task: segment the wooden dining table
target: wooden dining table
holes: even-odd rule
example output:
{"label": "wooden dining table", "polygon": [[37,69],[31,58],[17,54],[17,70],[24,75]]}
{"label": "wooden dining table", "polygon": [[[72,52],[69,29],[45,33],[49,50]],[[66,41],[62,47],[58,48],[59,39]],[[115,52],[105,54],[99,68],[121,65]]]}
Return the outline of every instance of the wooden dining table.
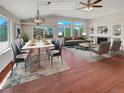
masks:
{"label": "wooden dining table", "polygon": [[[41,52],[40,54],[41,51],[40,50],[41,48],[45,48],[47,50],[51,47],[55,47],[54,46],[51,42],[51,40],[30,40],[21,48],[23,49],[27,49],[31,50],[34,49],[38,49],[38,59],[40,69],[41,67],[40,62],[40,58]],[[48,51],[46,51],[46,52],[47,52]]]}

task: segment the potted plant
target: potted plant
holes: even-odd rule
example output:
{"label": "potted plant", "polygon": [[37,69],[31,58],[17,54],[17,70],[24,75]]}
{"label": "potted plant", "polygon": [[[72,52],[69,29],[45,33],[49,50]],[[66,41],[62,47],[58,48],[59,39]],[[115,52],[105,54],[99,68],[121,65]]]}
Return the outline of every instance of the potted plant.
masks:
{"label": "potted plant", "polygon": [[24,41],[24,42],[28,42],[29,41],[29,37],[27,33],[23,33],[22,36],[22,37]]}

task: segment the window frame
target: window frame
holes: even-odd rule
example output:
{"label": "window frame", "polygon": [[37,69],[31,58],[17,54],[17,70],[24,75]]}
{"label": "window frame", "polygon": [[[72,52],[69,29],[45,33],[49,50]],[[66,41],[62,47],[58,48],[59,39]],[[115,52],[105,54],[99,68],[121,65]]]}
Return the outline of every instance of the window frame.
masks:
{"label": "window frame", "polygon": [[10,18],[7,17],[1,14],[0,13],[0,17],[2,17],[6,19],[7,21],[7,43],[8,41],[7,47],[3,48],[5,49],[0,50],[0,55],[1,55],[8,51],[9,49],[10,51],[10,44],[11,38],[9,38],[13,35],[11,35],[10,26],[11,25]]}
{"label": "window frame", "polygon": [[[66,26],[71,27],[71,31],[70,36],[71,38],[74,34],[74,27],[80,27],[78,28],[82,27],[84,31],[82,32],[86,32],[86,30],[85,23],[80,21],[72,21],[62,20],[58,20],[57,24],[60,28],[60,26],[66,27],[68,27]],[[70,22],[72,24],[67,24],[69,25],[65,24],[59,24],[59,22]],[[82,36],[82,34],[78,34],[81,36]],[[78,33],[80,33],[79,31]],[[77,24],[79,25],[76,25]],[[77,34],[77,36],[78,36],[78,35]]]}

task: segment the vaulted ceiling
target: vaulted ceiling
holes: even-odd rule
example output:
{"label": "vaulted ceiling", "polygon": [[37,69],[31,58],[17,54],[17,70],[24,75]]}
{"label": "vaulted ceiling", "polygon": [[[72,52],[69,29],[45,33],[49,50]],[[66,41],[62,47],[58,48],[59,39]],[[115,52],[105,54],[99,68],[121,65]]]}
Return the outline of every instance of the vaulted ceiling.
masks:
{"label": "vaulted ceiling", "polygon": [[[93,10],[89,12],[85,12],[82,8],[82,10],[75,10],[75,8],[78,8],[82,6],[78,3],[81,1],[82,2],[87,2],[87,0],[0,0],[0,5],[2,6],[16,16],[20,19],[32,18],[35,17],[37,8],[37,4],[40,3],[38,4],[42,3],[46,3],[50,1],[54,3],[73,3],[74,5],[74,7],[70,9],[52,9],[47,5],[41,5],[40,8],[40,15],[43,16],[48,16],[53,15],[62,16],[78,18],[88,19],[95,18],[97,17],[106,15],[119,12],[122,11],[124,11],[124,0],[104,0],[98,4],[104,5],[103,6],[102,8],[94,9]],[[91,0],[93,1],[95,0]]]}

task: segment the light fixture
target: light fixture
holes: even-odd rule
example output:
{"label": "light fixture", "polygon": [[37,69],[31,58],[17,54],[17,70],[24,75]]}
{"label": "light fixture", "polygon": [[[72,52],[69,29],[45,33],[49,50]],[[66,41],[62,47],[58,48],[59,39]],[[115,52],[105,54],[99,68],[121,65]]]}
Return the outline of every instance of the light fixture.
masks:
{"label": "light fixture", "polygon": [[64,33],[60,32],[59,31],[58,36],[62,36],[63,34]]}
{"label": "light fixture", "polygon": [[62,32],[59,32],[58,35],[59,38],[62,38],[63,34]]}
{"label": "light fixture", "polygon": [[37,8],[36,16],[37,17],[33,18],[33,22],[37,25],[39,25],[45,22],[45,19],[40,16],[39,5],[38,3]]}
{"label": "light fixture", "polygon": [[92,10],[94,8],[92,7],[87,7],[83,9],[87,12]]}
{"label": "light fixture", "polygon": [[81,34],[84,36],[87,34],[84,32]]}

